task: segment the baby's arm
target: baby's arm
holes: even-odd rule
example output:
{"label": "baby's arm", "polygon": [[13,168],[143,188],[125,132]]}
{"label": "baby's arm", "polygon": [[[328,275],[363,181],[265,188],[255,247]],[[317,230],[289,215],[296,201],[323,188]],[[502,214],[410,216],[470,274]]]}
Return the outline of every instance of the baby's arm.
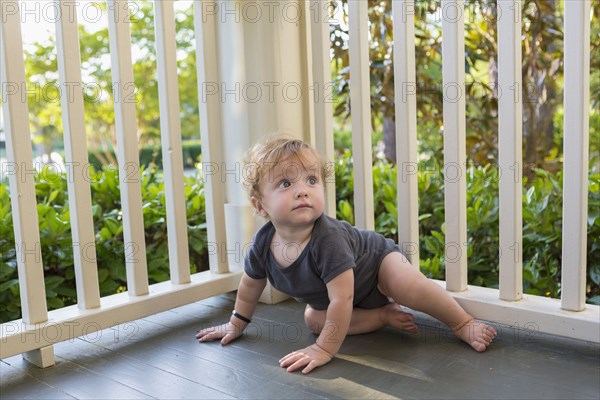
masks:
{"label": "baby's arm", "polygon": [[327,309],[325,324],[315,344],[300,350],[291,353],[280,360],[280,365],[291,372],[301,367],[306,366],[301,372],[307,373],[317,367],[325,364],[333,358],[340,348],[349,328],[353,308],[354,280],[353,270],[349,269],[339,275],[328,283],[327,286],[330,303]]}
{"label": "baby's arm", "polygon": [[[244,273],[241,280],[238,288],[234,310],[240,315],[246,318],[251,319],[256,307],[259,298],[266,284],[266,279],[253,279]],[[221,325],[201,330],[196,334],[196,338],[201,342],[209,341],[217,339],[221,339],[221,344],[225,345],[230,342],[241,336],[243,330],[248,323],[233,315],[232,315],[229,322]]]}

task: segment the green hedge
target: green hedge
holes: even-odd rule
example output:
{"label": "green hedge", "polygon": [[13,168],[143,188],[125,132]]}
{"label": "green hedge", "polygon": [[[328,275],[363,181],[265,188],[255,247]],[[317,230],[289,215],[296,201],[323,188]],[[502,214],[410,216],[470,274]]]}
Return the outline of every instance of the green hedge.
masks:
{"label": "green hedge", "polygon": [[[561,194],[562,176],[536,170],[534,179],[524,184],[523,199],[523,273],[525,293],[554,297],[560,297],[560,285],[562,199]],[[53,309],[76,303],[76,299],[66,177],[47,171],[36,176],[36,184],[42,257],[45,272],[46,292],[49,308]],[[498,173],[493,167],[467,167],[467,182],[469,283],[489,287],[498,287]],[[118,175],[114,168],[105,167],[99,171],[90,171],[96,251],[101,295],[106,296],[126,289],[125,255]],[[431,278],[444,279],[444,214],[443,179],[439,166],[432,164],[418,170],[421,270]],[[154,169],[144,169],[141,175],[145,237],[150,283],[168,280],[169,270],[164,185],[161,174]],[[20,317],[20,304],[15,247],[8,189],[5,183],[0,182],[0,321],[6,322]],[[204,202],[204,188],[200,175],[185,177],[185,190],[191,272],[207,270],[208,256]],[[374,181],[376,230],[397,240],[396,219],[396,167],[382,159],[374,162]],[[590,175],[590,188],[588,228],[588,263],[587,296],[590,303],[600,304],[600,174]],[[338,217],[353,222],[353,173],[350,153],[344,153],[335,163],[338,210]]]}
{"label": "green hedge", "polygon": [[[162,146],[158,145],[146,145],[140,148],[140,164],[143,166],[155,165],[157,168],[162,169]],[[182,141],[182,153],[184,168],[193,168],[198,161],[201,154],[201,146],[200,141],[189,141]],[[97,148],[97,149],[88,151],[88,160],[95,168],[100,168],[104,165],[115,164],[116,156],[114,149]]]}
{"label": "green hedge", "polygon": [[[525,293],[556,298],[560,297],[560,269],[562,253],[562,172],[555,175],[536,169],[530,183],[525,179],[523,191],[523,281]],[[498,170],[493,168],[469,166],[466,170],[467,178],[467,234],[468,282],[474,285],[498,288],[499,238]],[[434,162],[420,164],[418,173],[420,236],[419,242],[421,270],[430,278],[444,279],[445,246],[444,231],[444,179],[440,167]],[[397,240],[396,181],[396,166],[384,160],[375,160],[373,173],[374,187],[375,224],[376,230]],[[600,305],[600,174],[591,174],[589,178],[587,266],[587,302]],[[353,223],[353,173],[350,153],[346,152],[335,163],[338,210],[337,217]]]}
{"label": "green hedge", "polygon": [[[66,174],[59,175],[49,169],[36,176],[36,193],[39,219],[41,248],[46,287],[46,297],[50,310],[76,303],[72,244],[68,203]],[[136,245],[124,246],[118,171],[108,166],[100,170],[90,172],[96,252],[101,295],[105,296],[125,290],[126,286],[125,253],[135,256]],[[162,175],[152,168],[141,171],[141,182],[146,252],[148,264],[149,284],[169,279],[169,265],[164,188]],[[20,304],[15,246],[9,197],[6,183],[0,183],[0,321],[6,322],[20,317]],[[185,191],[191,273],[208,269],[208,259],[204,201],[204,187],[201,179],[197,176],[185,177]]]}

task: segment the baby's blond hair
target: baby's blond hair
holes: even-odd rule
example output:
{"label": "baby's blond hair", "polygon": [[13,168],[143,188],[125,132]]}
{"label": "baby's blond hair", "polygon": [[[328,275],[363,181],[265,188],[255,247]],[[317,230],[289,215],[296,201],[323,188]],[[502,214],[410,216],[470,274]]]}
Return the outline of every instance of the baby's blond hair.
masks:
{"label": "baby's blond hair", "polygon": [[244,159],[244,164],[243,185],[247,191],[250,198],[261,199],[260,186],[261,180],[266,176],[270,176],[273,169],[278,163],[291,157],[297,157],[304,166],[307,161],[306,153],[312,155],[319,163],[319,177],[323,182],[330,174],[321,156],[313,147],[299,139],[280,137],[269,137],[260,141],[251,147],[246,153]]}

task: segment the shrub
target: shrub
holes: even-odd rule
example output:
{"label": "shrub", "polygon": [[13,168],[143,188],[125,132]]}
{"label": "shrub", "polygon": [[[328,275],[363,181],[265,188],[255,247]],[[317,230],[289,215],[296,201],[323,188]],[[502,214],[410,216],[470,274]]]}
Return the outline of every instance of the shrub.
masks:
{"label": "shrub", "polygon": [[[36,174],[35,183],[40,232],[40,240],[46,287],[46,294],[49,310],[77,303],[76,294],[66,175],[45,170],[43,174]],[[96,255],[101,297],[126,290],[125,252],[129,250],[124,245],[118,171],[108,166],[99,171],[90,171]],[[164,186],[162,175],[152,167],[141,171],[141,183],[146,251],[150,284],[169,279],[169,265]],[[16,256],[9,197],[7,185],[0,183],[0,234],[0,320],[4,322],[20,317],[20,304]],[[204,201],[204,188],[200,175],[185,178],[185,191],[190,259],[192,273],[208,269],[208,259]]]}
{"label": "shrub", "polygon": [[[524,182],[523,195],[523,288],[525,293],[550,297],[560,297],[560,269],[562,254],[562,173],[552,174],[535,168],[533,180]],[[499,279],[499,230],[498,171],[490,166],[471,166],[467,166],[467,230],[468,282],[473,285],[497,288]],[[419,205],[419,226],[420,268],[429,278],[444,279],[445,248],[444,227],[445,214],[444,197],[444,181],[441,169],[434,160],[420,167],[418,173]],[[396,179],[396,166],[382,159],[375,159],[373,169],[375,228],[378,232],[397,240]],[[600,183],[600,173],[591,173],[589,177],[589,203],[587,257],[587,302],[600,305]],[[351,154],[345,151],[336,161],[337,217],[353,224],[353,174]]]}
{"label": "shrub", "polygon": [[[145,145],[140,148],[140,164],[144,166],[154,165],[157,168],[162,169],[162,147],[159,143],[158,145]],[[182,155],[184,168],[193,168],[201,154],[201,146],[200,141],[187,140],[182,142]],[[100,169],[103,165],[115,164],[117,159],[114,149],[97,148],[88,152],[88,157],[90,164]]]}

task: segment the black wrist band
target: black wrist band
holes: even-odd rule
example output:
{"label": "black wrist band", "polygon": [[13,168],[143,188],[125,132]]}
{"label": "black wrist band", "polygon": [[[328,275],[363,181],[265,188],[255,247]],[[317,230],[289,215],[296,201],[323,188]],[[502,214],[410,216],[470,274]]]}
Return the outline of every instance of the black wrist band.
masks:
{"label": "black wrist band", "polygon": [[251,321],[251,320],[243,316],[234,310],[233,309],[232,314],[233,316],[243,321],[243,322],[250,323]]}

